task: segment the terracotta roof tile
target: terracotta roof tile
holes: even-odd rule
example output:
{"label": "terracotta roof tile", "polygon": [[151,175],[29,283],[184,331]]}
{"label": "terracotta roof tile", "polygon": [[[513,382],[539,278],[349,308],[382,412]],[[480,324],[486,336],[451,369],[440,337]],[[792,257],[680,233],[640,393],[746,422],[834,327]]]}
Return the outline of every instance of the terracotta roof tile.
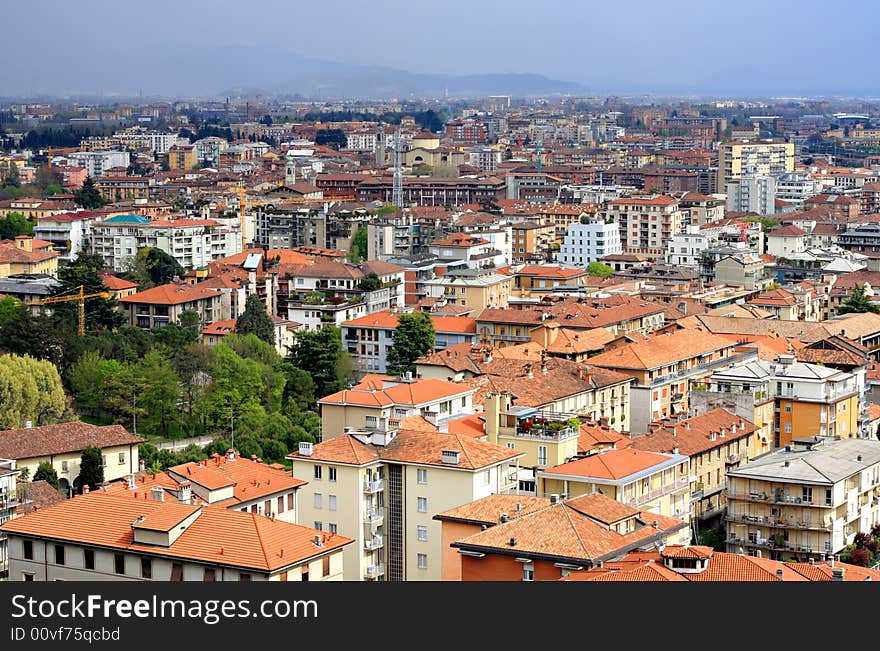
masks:
{"label": "terracotta roof tile", "polygon": [[80,421],[66,423],[0,431],[0,458],[20,460],[37,457],[81,451],[90,445],[102,448],[124,445],[137,445],[147,440],[133,435],[120,425],[97,426]]}
{"label": "terracotta roof tile", "polygon": [[222,296],[220,291],[196,285],[170,283],[130,295],[119,299],[120,303],[174,305]]}

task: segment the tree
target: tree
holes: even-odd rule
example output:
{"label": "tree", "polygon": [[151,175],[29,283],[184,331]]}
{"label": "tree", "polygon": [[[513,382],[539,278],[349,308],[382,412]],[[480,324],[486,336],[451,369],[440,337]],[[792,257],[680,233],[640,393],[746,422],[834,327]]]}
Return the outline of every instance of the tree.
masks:
{"label": "tree", "polygon": [[880,312],[880,308],[872,302],[862,286],[855,285],[851,294],[841,305],[838,310],[838,314],[859,313],[870,312],[875,313]]}
{"label": "tree", "polygon": [[[100,274],[104,267],[103,258],[80,251],[75,260],[70,264],[59,269],[58,278],[63,284],[52,292],[53,296],[73,294],[82,284],[84,293],[88,294],[108,291]],[[117,308],[118,304],[115,298],[92,297],[85,300],[86,329],[92,330],[117,328],[125,322],[125,316]],[[72,323],[76,323],[78,306],[77,301],[69,301],[52,305],[53,314],[59,319]]]}
{"label": "tree", "polygon": [[342,345],[340,328],[334,325],[326,324],[318,331],[299,331],[295,333],[296,340],[289,359],[294,366],[310,374],[316,386],[318,396],[322,397],[333,393],[343,388],[347,379],[344,367],[344,358],[348,356]]}
{"label": "tree", "polygon": [[253,334],[263,341],[271,345],[275,346],[275,328],[274,323],[268,314],[265,305],[257,294],[250,294],[246,300],[245,309],[237,318],[235,330],[239,335]]}
{"label": "tree", "polygon": [[49,462],[45,461],[39,464],[32,481],[45,481],[57,490],[61,489],[57,473],[52,465]]}
{"label": "tree", "polygon": [[358,289],[364,292],[370,292],[375,291],[381,288],[382,283],[377,274],[372,272],[368,274],[359,282]]}
{"label": "tree", "polygon": [[[139,250],[134,265],[141,274],[145,274],[152,286],[158,286],[167,284],[184,275],[185,271],[178,261],[166,252],[157,248],[146,247]],[[133,278],[133,283],[141,281]]]}
{"label": "tree", "polygon": [[88,175],[81,188],[75,191],[74,196],[74,201],[85,209],[90,210],[98,208],[104,205],[104,201],[92,177]]}
{"label": "tree", "polygon": [[144,388],[137,400],[144,411],[144,428],[148,433],[161,435],[166,438],[171,434],[171,425],[177,420],[178,408],[178,403],[180,396],[180,380],[171,363],[156,351],[149,353],[135,365],[134,373],[143,384]]}
{"label": "tree", "polygon": [[19,300],[11,296],[5,296],[0,299],[0,329],[9,320],[13,318],[20,303]]}
{"label": "tree", "polygon": [[414,361],[432,351],[435,344],[435,331],[430,315],[424,312],[416,312],[398,315],[398,325],[395,329],[393,336],[393,344],[386,357],[386,367],[389,373],[402,376],[407,372],[415,372]]}
{"label": "tree", "polygon": [[22,213],[16,212],[9,212],[6,217],[0,219],[0,240],[9,240],[21,235],[33,236],[34,223],[26,218]]}
{"label": "tree", "polygon": [[590,276],[610,277],[614,272],[613,268],[605,264],[598,261],[593,261],[588,264],[587,269]]}
{"label": "tree", "polygon": [[67,400],[57,368],[51,362],[13,354],[0,356],[0,430],[23,427],[29,419],[35,426],[60,422],[65,416],[67,411]]}
{"label": "tree", "polygon": [[329,146],[336,149],[344,148],[347,144],[347,137],[344,131],[340,129],[320,129],[316,131],[315,142],[316,145]]}
{"label": "tree", "polygon": [[103,454],[101,448],[94,446],[87,446],[83,451],[81,455],[80,466],[80,473],[74,482],[75,488],[81,493],[84,486],[89,486],[90,489],[95,489],[103,483],[104,479]]}
{"label": "tree", "polygon": [[352,239],[351,245],[349,251],[349,261],[356,262],[351,256],[355,256],[359,258],[359,260],[366,260],[368,257],[368,230],[367,226],[360,226]]}
{"label": "tree", "polygon": [[73,363],[67,371],[66,375],[70,389],[77,401],[79,407],[88,412],[95,414],[102,410],[105,406],[110,389],[114,386],[118,375],[122,372],[122,366],[118,361],[105,359],[97,351],[87,350],[77,362]]}

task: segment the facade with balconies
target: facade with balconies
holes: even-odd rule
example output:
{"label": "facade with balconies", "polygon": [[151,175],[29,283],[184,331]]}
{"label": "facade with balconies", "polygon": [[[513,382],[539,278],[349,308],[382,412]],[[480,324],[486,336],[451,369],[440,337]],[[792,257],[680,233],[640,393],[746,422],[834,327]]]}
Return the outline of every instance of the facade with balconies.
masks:
{"label": "facade with balconies", "polygon": [[[17,478],[20,471],[16,466],[16,460],[0,459],[0,525],[16,516],[17,509],[30,503],[29,499],[17,488]],[[7,560],[8,556],[7,545],[7,534],[0,531],[0,577],[5,577],[8,571]]]}
{"label": "facade with balconies", "polygon": [[839,553],[853,541],[856,533],[867,532],[880,521],[880,441],[823,437],[805,437],[727,473],[727,550],[775,559],[805,561],[811,558],[825,558]]}

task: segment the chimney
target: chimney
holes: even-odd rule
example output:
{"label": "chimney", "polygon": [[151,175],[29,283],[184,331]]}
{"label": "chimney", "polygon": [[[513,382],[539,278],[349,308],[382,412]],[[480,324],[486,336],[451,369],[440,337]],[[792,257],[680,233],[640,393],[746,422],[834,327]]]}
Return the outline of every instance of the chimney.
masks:
{"label": "chimney", "polygon": [[320,535],[315,535],[313,540],[313,544],[317,547],[322,547],[322,536]]}
{"label": "chimney", "polygon": [[499,518],[499,522],[501,523],[505,523],[509,521],[509,517],[507,513],[501,513]]}
{"label": "chimney", "polygon": [[845,567],[837,566],[832,569],[832,581],[845,581]]}
{"label": "chimney", "polygon": [[676,447],[674,449],[673,447],[672,453],[676,455],[679,454],[679,449],[680,448]]}
{"label": "chimney", "polygon": [[791,466],[790,465],[790,460],[785,460],[784,462],[784,466],[787,467]]}
{"label": "chimney", "polygon": [[132,473],[128,475],[128,490],[134,490],[136,486],[135,481],[135,475],[136,474]]}
{"label": "chimney", "polygon": [[781,579],[782,579],[783,575],[783,569],[781,568],[777,568],[776,572],[776,576]]}
{"label": "chimney", "polygon": [[86,494],[89,493],[90,489],[88,484],[83,485],[82,494]]}
{"label": "chimney", "polygon": [[517,540],[515,537],[511,537],[509,540],[509,545],[512,546],[516,546],[517,542]]}
{"label": "chimney", "polygon": [[145,470],[145,461],[141,458],[138,463],[138,468],[139,472],[144,472]]}
{"label": "chimney", "polygon": [[160,487],[154,487],[150,489],[150,499],[154,501],[160,501],[160,502],[164,501],[164,490]]}
{"label": "chimney", "polygon": [[441,457],[442,463],[447,464],[454,465],[458,465],[460,461],[460,450],[442,450]]}
{"label": "chimney", "polygon": [[235,459],[235,453],[234,449],[231,448],[227,450],[227,457],[229,461],[234,461]]}
{"label": "chimney", "polygon": [[179,499],[182,503],[187,504],[191,503],[192,498],[192,494],[191,483],[187,480],[185,480],[180,483],[179,492]]}
{"label": "chimney", "polygon": [[25,424],[25,428],[32,428],[32,420],[26,420],[24,424]]}
{"label": "chimney", "polygon": [[313,442],[301,441],[298,445],[298,451],[300,455],[305,456],[312,456],[313,452]]}
{"label": "chimney", "polygon": [[857,456],[857,461],[861,462],[862,460],[862,455],[860,454],[858,455]]}
{"label": "chimney", "polygon": [[556,505],[560,502],[560,498],[559,494],[551,494],[550,499],[550,504],[552,505]]}
{"label": "chimney", "polygon": [[532,365],[531,363],[528,363],[523,366],[526,377],[531,378],[529,379],[533,378]]}
{"label": "chimney", "polygon": [[517,502],[516,505],[515,511],[518,515],[521,511],[521,503]]}

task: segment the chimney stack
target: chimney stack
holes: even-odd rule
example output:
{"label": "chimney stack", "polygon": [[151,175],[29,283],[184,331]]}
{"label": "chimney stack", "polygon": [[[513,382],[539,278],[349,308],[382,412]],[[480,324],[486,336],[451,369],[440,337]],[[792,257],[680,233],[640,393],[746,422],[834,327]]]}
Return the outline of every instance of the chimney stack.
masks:
{"label": "chimney stack", "polygon": [[832,569],[832,581],[845,581],[845,567],[837,566]]}
{"label": "chimney stack", "polygon": [[501,523],[505,523],[509,521],[509,517],[507,513],[501,513],[499,518],[499,522]]}
{"label": "chimney stack", "polygon": [[136,474],[132,473],[128,475],[128,490],[134,490],[136,486],[135,483],[135,475]]}
{"label": "chimney stack", "polygon": [[532,365],[531,363],[528,363],[523,366],[526,377],[531,378],[529,379],[533,378]]}
{"label": "chimney stack", "polygon": [[777,568],[776,572],[776,576],[781,579],[782,579],[783,575],[783,569],[781,568]]}
{"label": "chimney stack", "polygon": [[144,472],[145,470],[145,461],[141,458],[138,463],[138,468],[139,472]]}

